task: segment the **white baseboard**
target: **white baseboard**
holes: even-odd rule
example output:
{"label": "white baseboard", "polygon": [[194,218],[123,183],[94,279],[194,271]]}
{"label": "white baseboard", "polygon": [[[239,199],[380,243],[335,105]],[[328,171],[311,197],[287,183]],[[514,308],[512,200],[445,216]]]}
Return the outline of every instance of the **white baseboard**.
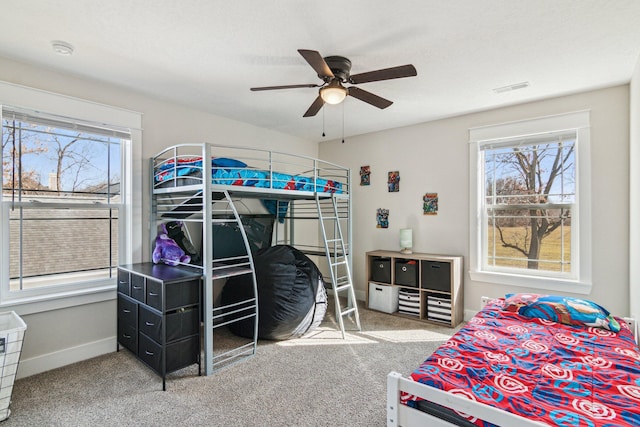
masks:
{"label": "white baseboard", "polygon": [[17,379],[26,377],[92,358],[98,356],[116,351],[116,336],[88,343],[78,346],[26,359],[20,359],[18,370],[16,376]]}
{"label": "white baseboard", "polygon": [[[356,301],[360,303],[365,304],[364,303],[366,299],[366,295],[365,291],[361,291],[353,289],[356,297]],[[333,289],[326,289],[327,294],[330,295],[334,295]],[[342,294],[343,296],[346,294]]]}
{"label": "white baseboard", "polygon": [[477,310],[464,310],[464,321],[468,321],[475,316],[478,312]]}

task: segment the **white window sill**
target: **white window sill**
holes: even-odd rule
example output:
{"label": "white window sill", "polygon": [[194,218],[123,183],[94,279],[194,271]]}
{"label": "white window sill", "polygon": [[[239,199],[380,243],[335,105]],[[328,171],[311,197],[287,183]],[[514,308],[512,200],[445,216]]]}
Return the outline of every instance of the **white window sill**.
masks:
{"label": "white window sill", "polygon": [[581,282],[573,280],[567,280],[549,277],[526,276],[513,274],[481,271],[469,271],[470,278],[474,281],[498,284],[508,286],[559,292],[581,294],[585,295],[591,293],[592,284],[589,282]]}
{"label": "white window sill", "polygon": [[13,298],[0,303],[0,310],[7,311],[11,310],[20,315],[25,315],[89,304],[112,300],[116,299],[116,285],[112,280],[111,283],[83,289],[21,298]]}

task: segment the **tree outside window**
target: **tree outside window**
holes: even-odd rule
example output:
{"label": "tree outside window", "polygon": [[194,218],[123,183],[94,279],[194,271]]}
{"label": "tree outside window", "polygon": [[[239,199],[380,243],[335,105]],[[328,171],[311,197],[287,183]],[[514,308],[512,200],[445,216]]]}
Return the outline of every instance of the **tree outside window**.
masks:
{"label": "tree outside window", "polygon": [[576,199],[576,171],[575,132],[532,137],[500,144],[487,144],[481,147],[484,167],[484,231],[483,247],[485,265],[489,269],[525,269],[531,272],[557,272],[561,274],[572,274],[572,244],[571,225]]}

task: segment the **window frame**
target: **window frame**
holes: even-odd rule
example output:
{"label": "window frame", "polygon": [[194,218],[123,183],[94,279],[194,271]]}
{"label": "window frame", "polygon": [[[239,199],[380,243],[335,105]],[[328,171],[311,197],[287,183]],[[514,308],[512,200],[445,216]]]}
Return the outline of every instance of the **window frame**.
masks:
{"label": "window frame", "polygon": [[[0,110],[4,105],[9,109],[28,111],[52,117],[62,121],[85,123],[91,126],[126,130],[131,138],[121,147],[121,201],[119,209],[118,246],[118,264],[137,262],[141,259],[140,249],[142,241],[142,222],[141,215],[133,215],[141,212],[142,198],[142,184],[139,175],[133,173],[133,164],[142,167],[141,151],[141,114],[132,111],[0,81]],[[116,277],[105,279],[81,281],[63,285],[13,292],[9,291],[9,223],[8,219],[11,202],[0,195],[0,213],[2,220],[0,231],[0,263],[2,270],[0,277],[0,308],[7,307],[21,314],[28,314],[115,299]]]}
{"label": "window frame", "polygon": [[[588,110],[500,124],[473,128],[469,129],[470,191],[470,277],[473,281],[523,287],[541,290],[587,294],[591,291],[592,283],[591,260],[592,255],[591,240],[590,115]],[[564,274],[545,273],[527,274],[516,269],[502,269],[498,271],[488,268],[485,263],[483,234],[484,208],[484,167],[481,146],[502,140],[506,141],[548,133],[559,133],[565,131],[576,131],[575,149],[576,173],[576,204],[572,216],[572,261],[574,273],[572,277],[568,277]],[[574,227],[579,231],[574,233]]]}

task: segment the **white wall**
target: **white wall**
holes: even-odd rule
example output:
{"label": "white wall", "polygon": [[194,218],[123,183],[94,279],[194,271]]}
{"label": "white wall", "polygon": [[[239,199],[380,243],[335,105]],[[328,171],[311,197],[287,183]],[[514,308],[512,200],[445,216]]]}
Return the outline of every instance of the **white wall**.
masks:
{"label": "white wall", "polygon": [[[627,315],[629,311],[628,297],[629,293],[629,192],[629,85],[617,87],[503,108],[350,138],[344,144],[339,141],[322,142],[320,146],[320,157],[350,167],[354,176],[353,196],[354,206],[354,239],[353,246],[355,283],[359,297],[364,298],[366,279],[365,252],[377,249],[399,250],[399,228],[410,227],[414,229],[414,251],[469,256],[469,193],[468,128],[588,109],[591,110],[593,217],[593,290],[588,297],[602,304],[616,314]],[[510,288],[488,283],[472,282],[465,273],[465,308],[467,315],[479,309],[480,296],[502,296],[507,292],[532,290]],[[422,216],[422,195],[427,192],[437,192],[439,197],[439,211],[437,216]],[[389,193],[386,187],[387,171],[400,170],[400,193]],[[390,228],[376,229],[376,208],[390,208]],[[371,186],[359,186],[357,174],[362,165],[371,165]]]}
{"label": "white wall", "polygon": [[[593,207],[593,293],[589,296],[616,313],[627,314],[629,289],[629,97],[629,86],[618,87],[431,122],[347,139],[343,145],[339,140],[320,144],[319,157],[350,167],[354,176],[353,200],[354,212],[354,278],[360,297],[364,299],[365,279],[365,251],[377,249],[398,250],[398,230],[406,226],[414,229],[415,251],[468,255],[469,195],[468,128],[591,108],[594,206]],[[94,82],[0,58],[0,80],[46,90],[136,111],[143,112],[143,160],[169,145],[181,142],[206,141],[268,148],[313,156],[319,155],[316,144],[301,139],[222,118],[135,94],[110,85]],[[23,316],[28,325],[19,374],[24,376],[115,350],[116,306],[113,300],[90,305]],[[465,308],[470,311],[478,309],[480,295],[498,296],[513,290],[491,284],[470,282],[467,275],[465,282]],[[421,199],[424,192],[438,192],[440,200],[438,216],[422,216]],[[386,189],[386,173],[398,169],[401,174],[400,193],[388,193]],[[391,209],[389,230],[376,229],[375,211],[378,207]],[[370,165],[372,170],[371,187],[357,186],[359,166]],[[135,168],[143,182],[143,206],[148,206],[147,162]],[[637,87],[640,80],[636,69],[633,96],[637,123],[640,100]],[[142,259],[149,259],[149,247],[146,242],[136,253]],[[149,233],[145,228],[142,240],[149,242]],[[636,128],[635,145],[639,141]],[[143,224],[148,216],[145,208]]]}
{"label": "white wall", "polygon": [[[263,148],[317,157],[317,144],[302,139],[215,116],[140,95],[109,85],[30,66],[0,57],[0,80],[127,109],[143,113],[143,131],[142,164],[134,165],[134,172],[143,183],[142,194],[133,197],[142,197],[143,203],[143,230],[134,230],[142,234],[143,248],[135,248],[134,259],[139,260],[150,260],[148,221],[149,191],[148,166],[147,159],[169,145],[188,142],[207,142]],[[112,301],[39,313],[23,315],[27,328],[18,376],[22,377],[116,350],[116,308],[114,291]]]}
{"label": "white wall", "polygon": [[630,292],[629,296],[630,304],[630,315],[640,320],[640,215],[640,58],[638,59],[630,84],[630,178],[630,231],[629,235],[630,251],[630,275],[629,279]]}

